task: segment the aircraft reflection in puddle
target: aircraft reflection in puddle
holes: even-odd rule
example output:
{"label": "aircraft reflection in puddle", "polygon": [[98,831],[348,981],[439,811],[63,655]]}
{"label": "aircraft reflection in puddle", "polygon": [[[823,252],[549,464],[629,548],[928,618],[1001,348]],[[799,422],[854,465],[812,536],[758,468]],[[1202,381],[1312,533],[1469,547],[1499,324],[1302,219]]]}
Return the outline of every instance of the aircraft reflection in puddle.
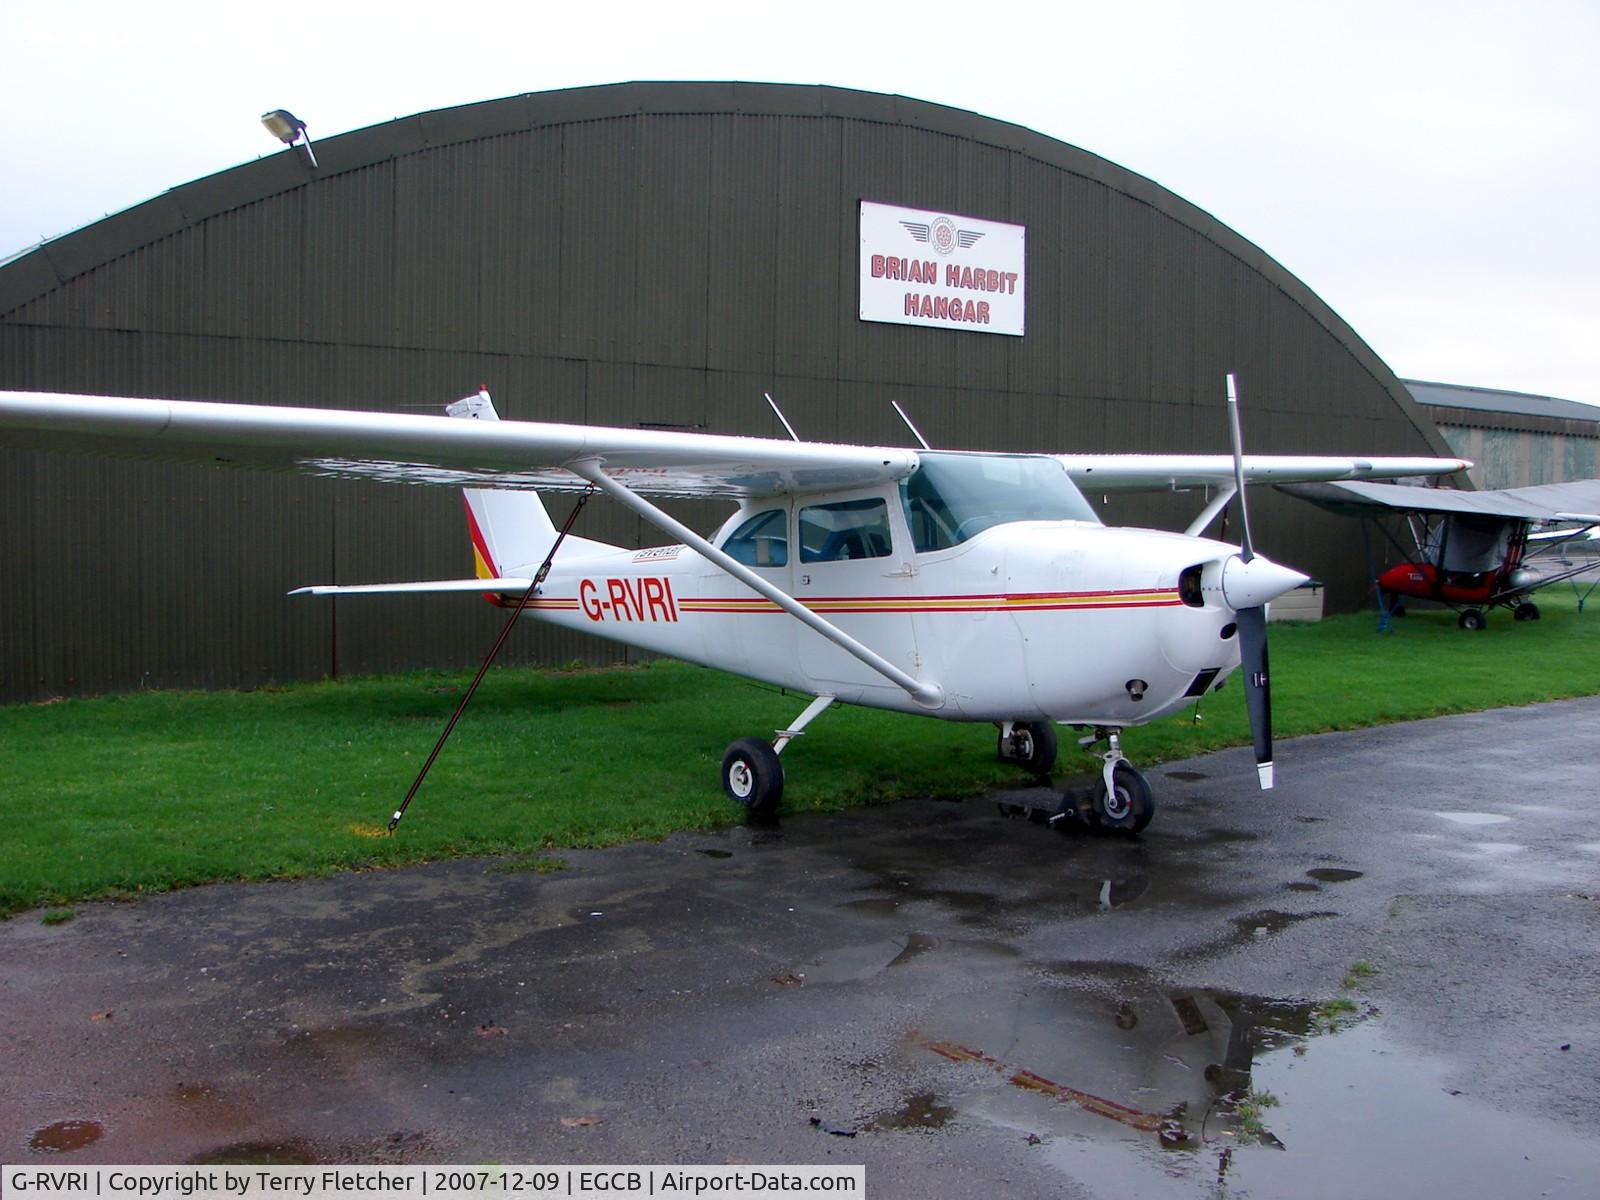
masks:
{"label": "aircraft reflection in puddle", "polygon": [[[1287,1003],[1220,991],[1110,988],[1089,991],[1070,988],[1065,994],[1022,996],[1008,1014],[933,1014],[907,1041],[950,1062],[972,1065],[1010,1084],[1012,1089],[1062,1101],[1062,1128],[1084,1133],[1103,1132],[1107,1121],[1170,1146],[1236,1145],[1242,1131],[1269,1144],[1276,1139],[1256,1121],[1240,1121],[1238,1107],[1250,1099],[1252,1066],[1257,1053],[1306,1040],[1329,1027],[1314,1005]],[[996,1114],[1012,1107],[990,1086],[978,1103],[999,1105]],[[1111,904],[1118,882],[1106,881],[1102,903]]]}
{"label": "aircraft reflection in puddle", "polygon": [[[1015,1131],[1092,1194],[1151,1197],[1348,1196],[1381,1184],[1381,1194],[1589,1196],[1588,1184],[1600,1171],[1600,1146],[1563,1129],[1479,1102],[1449,1077],[1449,1066],[1390,1040],[1370,1010],[1349,1003],[1291,1002],[1216,990],[1167,988],[1138,970],[1109,963],[1062,963],[1047,974],[1072,983],[1019,996],[1008,1009],[978,995],[930,1012],[905,1042],[918,1071],[919,1108],[939,1116],[921,1127],[977,1120]],[[884,1133],[920,1127],[897,1116],[868,1126]]]}

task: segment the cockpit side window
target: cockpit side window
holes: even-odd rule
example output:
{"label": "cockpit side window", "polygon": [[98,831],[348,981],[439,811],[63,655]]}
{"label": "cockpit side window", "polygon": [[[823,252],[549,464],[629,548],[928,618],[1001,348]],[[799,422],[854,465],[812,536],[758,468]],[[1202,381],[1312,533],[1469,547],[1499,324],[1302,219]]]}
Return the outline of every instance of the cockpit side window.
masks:
{"label": "cockpit side window", "polygon": [[889,556],[892,550],[887,503],[879,497],[806,507],[801,510],[799,520],[800,555],[802,563],[813,563]]}
{"label": "cockpit side window", "polygon": [[916,552],[925,553],[955,547],[993,525],[1032,520],[1073,520],[1100,523],[1093,510],[1059,462],[1044,456],[923,452],[918,469],[900,485],[902,502]]}
{"label": "cockpit side window", "polygon": [[782,567],[787,565],[787,519],[785,510],[774,509],[757,514],[739,526],[724,542],[722,548],[728,555],[741,564],[760,567]]}

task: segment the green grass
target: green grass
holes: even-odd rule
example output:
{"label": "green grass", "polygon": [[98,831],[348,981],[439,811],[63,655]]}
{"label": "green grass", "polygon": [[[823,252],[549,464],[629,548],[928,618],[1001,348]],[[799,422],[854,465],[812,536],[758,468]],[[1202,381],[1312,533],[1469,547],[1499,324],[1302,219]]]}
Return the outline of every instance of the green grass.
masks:
{"label": "green grass", "polygon": [[1343,986],[1346,991],[1353,991],[1378,974],[1378,967],[1366,960],[1357,960],[1346,973],[1343,980]]}
{"label": "green grass", "polygon": [[[99,897],[129,896],[214,880],[292,877],[474,854],[536,855],[557,848],[597,846],[728,824],[739,816],[716,782],[722,750],[737,736],[770,734],[793,720],[806,701],[701,668],[663,661],[646,667],[595,671],[500,670],[491,673],[394,838],[384,830],[470,675],[428,673],[227,693],[151,693],[0,708],[0,914]],[[1555,595],[1538,625],[1498,617],[1484,633],[1460,633],[1450,613],[1413,613],[1381,637],[1370,613],[1272,629],[1274,715],[1278,737],[1600,692],[1600,613],[1577,614],[1575,603]],[[831,809],[915,795],[968,795],[1018,778],[1016,769],[993,761],[994,729],[856,709],[835,709],[786,750],[786,811]],[[1136,763],[1150,764],[1249,741],[1238,682],[1206,698],[1199,726],[1184,714],[1126,733],[1124,747]],[[1090,765],[1065,738],[1062,770]],[[1280,772],[1293,773],[1293,758],[1280,755]]]}

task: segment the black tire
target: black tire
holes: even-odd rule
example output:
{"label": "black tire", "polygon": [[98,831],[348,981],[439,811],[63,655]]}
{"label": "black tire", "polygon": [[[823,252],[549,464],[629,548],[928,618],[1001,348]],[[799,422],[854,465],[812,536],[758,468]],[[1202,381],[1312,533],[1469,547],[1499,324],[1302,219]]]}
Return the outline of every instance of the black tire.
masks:
{"label": "black tire", "polygon": [[1486,620],[1484,615],[1481,611],[1474,609],[1468,609],[1461,612],[1458,617],[1458,625],[1461,629],[1469,631],[1482,631],[1486,626]]}
{"label": "black tire", "polygon": [[757,738],[741,738],[730,744],[722,759],[721,777],[725,793],[754,817],[767,817],[773,814],[781,801],[784,783],[784,775],[779,756],[770,743]]}
{"label": "black tire", "polygon": [[1103,777],[1096,785],[1094,797],[1094,812],[1096,820],[1102,827],[1136,833],[1147,827],[1154,815],[1155,806],[1149,783],[1139,771],[1126,762],[1118,762],[1113,772],[1114,796],[1108,797]]}
{"label": "black tire", "polygon": [[1058,741],[1054,726],[1047,722],[1017,723],[1013,724],[1013,731],[1009,737],[1001,733],[996,753],[1002,761],[1014,762],[1033,774],[1047,774],[1054,765],[1058,755]]}
{"label": "black tire", "polygon": [[1541,614],[1537,605],[1532,602],[1525,601],[1516,605],[1513,611],[1514,619],[1518,621],[1536,621],[1540,619]]}

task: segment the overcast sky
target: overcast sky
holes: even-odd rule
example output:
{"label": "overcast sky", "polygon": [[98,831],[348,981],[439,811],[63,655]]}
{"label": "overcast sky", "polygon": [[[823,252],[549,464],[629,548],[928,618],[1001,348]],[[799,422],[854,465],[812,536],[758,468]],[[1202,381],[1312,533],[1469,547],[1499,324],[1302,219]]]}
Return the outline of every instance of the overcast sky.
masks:
{"label": "overcast sky", "polygon": [[791,5],[508,2],[228,5],[212,1],[10,0],[3,18],[0,257],[216,171],[280,149],[258,123],[261,112],[284,106],[306,121],[314,140],[416,112],[530,91],[641,79],[734,79],[833,85],[904,94],[1024,125],[1134,169],[1193,202],[1264,249],[1325,298],[1400,376],[1600,401],[1600,4],[1593,0],[1234,2],[1230,0],[1058,0],[1054,3],[806,0]]}

